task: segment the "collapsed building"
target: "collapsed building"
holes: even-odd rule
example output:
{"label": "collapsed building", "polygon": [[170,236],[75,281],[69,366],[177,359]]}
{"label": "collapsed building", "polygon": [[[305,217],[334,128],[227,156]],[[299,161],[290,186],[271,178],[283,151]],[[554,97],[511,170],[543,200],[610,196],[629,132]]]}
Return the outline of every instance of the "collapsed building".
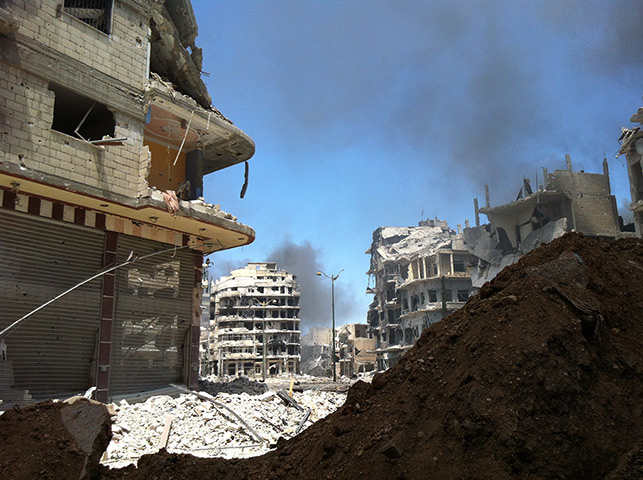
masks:
{"label": "collapsed building", "polygon": [[446,221],[436,220],[421,221],[418,227],[381,227],[374,231],[372,245],[365,253],[371,255],[367,293],[375,295],[367,314],[369,329],[375,339],[378,371],[392,367],[406,351],[410,349],[425,329],[464,305],[471,294],[470,257],[461,235],[449,228]]}
{"label": "collapsed building", "polygon": [[[201,274],[204,254],[252,243],[255,231],[203,199],[203,176],[249,159],[254,153],[254,142],[213,106],[201,74],[202,50],[196,46],[197,26],[190,0],[86,0],[67,1],[45,0],[39,2],[5,1],[0,9],[0,333],[3,354],[0,363],[0,397],[7,405],[82,392],[96,385],[95,397],[101,401],[178,382],[196,387],[198,379]],[[64,292],[101,271],[105,274],[61,297]],[[34,313],[36,308],[59,295],[54,303]]]}
{"label": "collapsed building", "polygon": [[[514,263],[526,253],[570,231],[580,232],[586,235],[608,238],[615,238],[621,235],[621,231],[615,198],[611,193],[608,163],[603,160],[603,173],[599,174],[573,171],[570,155],[566,155],[567,169],[548,173],[547,169],[543,169],[543,184],[533,191],[529,180],[525,179],[514,202],[492,207],[489,200],[488,186],[486,188],[486,205],[478,208],[478,199],[474,199],[476,227],[464,229],[464,239],[469,252],[477,259],[471,273],[473,287],[478,288],[498,274],[503,268]],[[479,214],[487,215],[490,224],[480,225]]]}
{"label": "collapsed building", "polygon": [[300,373],[300,291],[296,282],[296,276],[278,268],[275,262],[249,262],[246,267],[234,270],[230,274],[217,280],[212,290],[212,300],[214,304],[213,318],[214,322],[209,350],[212,370],[220,376],[227,375],[266,376],[284,373]]}
{"label": "collapsed building", "polygon": [[301,365],[302,373],[314,376],[332,376],[332,358],[331,354],[332,348],[332,328],[311,327],[306,334],[301,336]]}
{"label": "collapsed building", "polygon": [[[631,196],[631,204],[630,208],[633,213],[635,229],[636,233],[639,237],[643,236],[643,132],[640,126],[630,128],[623,128],[621,137],[619,139],[621,144],[618,155],[625,155],[626,157]],[[629,119],[633,123],[643,124],[643,106]]]}

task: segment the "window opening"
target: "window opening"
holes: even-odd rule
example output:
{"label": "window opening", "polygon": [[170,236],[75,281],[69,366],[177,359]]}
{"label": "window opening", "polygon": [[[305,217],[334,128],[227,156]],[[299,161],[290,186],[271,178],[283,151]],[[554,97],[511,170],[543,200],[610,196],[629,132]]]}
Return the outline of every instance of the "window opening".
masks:
{"label": "window opening", "polygon": [[64,0],[63,11],[73,16],[79,20],[104,33],[109,34],[111,30],[111,17],[113,0]]}
{"label": "window opening", "polygon": [[95,141],[99,143],[105,136],[112,140],[121,140],[112,138],[115,130],[115,122],[112,114],[106,106],[58,85],[50,84],[49,88],[55,95],[53,120],[51,129],[87,141]]}

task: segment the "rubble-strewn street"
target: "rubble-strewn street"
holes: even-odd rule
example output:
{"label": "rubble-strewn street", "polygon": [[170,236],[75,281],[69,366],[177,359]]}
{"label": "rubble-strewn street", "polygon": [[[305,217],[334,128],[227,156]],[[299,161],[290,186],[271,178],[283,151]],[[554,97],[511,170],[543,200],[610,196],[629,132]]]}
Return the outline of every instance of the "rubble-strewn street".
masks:
{"label": "rubble-strewn street", "polygon": [[[293,398],[302,410],[289,405],[273,390],[259,395],[218,393],[211,401],[192,394],[183,394],[176,398],[168,396],[154,396],[142,403],[130,404],[124,400],[113,406],[117,414],[112,427],[113,437],[102,462],[111,467],[121,467],[136,461],[144,454],[156,453],[159,449],[166,422],[170,424],[166,450],[172,453],[188,453],[202,457],[236,458],[260,455],[269,451],[280,437],[290,438],[316,421],[333,412],[343,404],[346,397],[346,393],[340,393],[309,390],[299,393],[294,391]],[[245,423],[241,422],[236,416],[240,417]]]}

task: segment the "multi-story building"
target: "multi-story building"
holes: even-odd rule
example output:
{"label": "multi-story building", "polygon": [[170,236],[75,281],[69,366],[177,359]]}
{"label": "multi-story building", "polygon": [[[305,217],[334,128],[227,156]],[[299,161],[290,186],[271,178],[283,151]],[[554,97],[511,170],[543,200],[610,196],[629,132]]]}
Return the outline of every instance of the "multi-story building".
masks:
{"label": "multi-story building", "polygon": [[[32,2],[8,0],[0,5],[0,306],[0,336],[6,347],[6,361],[0,363],[0,398],[24,401],[81,392],[96,385],[96,398],[103,400],[181,382],[196,386],[198,380],[201,274],[204,254],[248,244],[254,240],[254,231],[203,199],[203,176],[249,159],[254,153],[254,142],[214,107],[201,77],[202,50],[196,46],[197,26],[190,0],[43,0]],[[27,317],[36,308],[99,271],[114,268]]]}
{"label": "multi-story building", "polygon": [[212,297],[214,304],[214,326],[210,351],[210,360],[213,365],[213,370],[219,375],[269,376],[284,373],[300,373],[300,293],[296,280],[296,276],[278,268],[275,262],[250,262],[246,267],[234,270],[230,274],[217,280],[212,291]]}
{"label": "multi-story building", "polygon": [[462,240],[462,236],[449,228],[446,222],[437,219],[422,221],[418,227],[380,227],[373,234],[373,243],[366,253],[371,255],[367,293],[375,294],[374,300],[369,307],[367,322],[375,339],[378,370],[386,369],[396,364],[402,354],[410,348],[426,328],[465,304],[471,292],[470,265],[469,254]]}
{"label": "multi-story building", "polygon": [[633,213],[636,233],[639,237],[643,236],[643,131],[640,126],[643,122],[643,108],[641,108],[629,119],[633,123],[638,123],[639,125],[635,127],[622,129],[622,134],[619,140],[621,144],[619,151],[619,155],[626,155],[631,197],[631,204],[630,208]]}

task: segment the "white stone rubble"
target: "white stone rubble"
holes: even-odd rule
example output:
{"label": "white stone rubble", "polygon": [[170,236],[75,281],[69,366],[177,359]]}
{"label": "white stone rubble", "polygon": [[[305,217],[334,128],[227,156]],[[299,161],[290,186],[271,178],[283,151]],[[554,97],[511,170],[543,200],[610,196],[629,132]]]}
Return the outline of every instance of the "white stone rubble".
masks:
{"label": "white stone rubble", "polygon": [[287,405],[273,390],[260,395],[218,393],[215,401],[230,408],[266,441],[260,443],[252,432],[227,410],[210,401],[202,399],[193,394],[182,394],[176,398],[164,395],[151,397],[143,403],[129,404],[124,400],[112,406],[116,412],[112,429],[113,438],[102,460],[105,465],[114,468],[120,468],[131,463],[136,463],[141,456],[158,452],[166,416],[173,417],[166,450],[171,453],[189,453],[196,456],[209,457],[240,458],[261,455],[269,451],[280,437],[291,438],[310,407],[311,413],[302,430],[338,409],[345,401],[346,393],[307,390],[303,392],[293,392],[293,398],[304,410]]}

